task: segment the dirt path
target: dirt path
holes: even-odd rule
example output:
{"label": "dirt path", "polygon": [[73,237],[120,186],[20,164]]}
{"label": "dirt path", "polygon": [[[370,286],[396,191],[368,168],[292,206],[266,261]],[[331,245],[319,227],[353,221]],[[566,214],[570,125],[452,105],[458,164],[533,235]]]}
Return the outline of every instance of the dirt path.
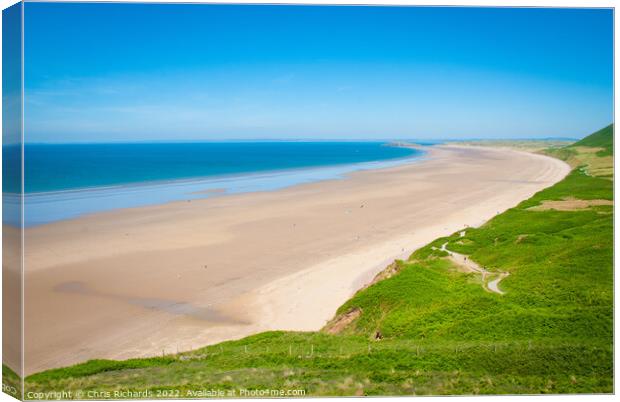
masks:
{"label": "dirt path", "polygon": [[[450,259],[456,264],[463,268],[468,272],[472,272],[480,274],[482,277],[483,287],[492,292],[500,294],[504,294],[506,292],[501,291],[498,286],[500,281],[510,274],[506,272],[500,272],[497,278],[487,282],[487,278],[498,274],[498,273],[491,272],[480,266],[465,255],[451,251],[447,249],[448,241],[441,246],[440,250],[448,253]],[[465,233],[461,232],[461,238]]]}
{"label": "dirt path", "polygon": [[504,294],[506,292],[501,291],[498,287],[499,282],[509,275],[509,273],[502,273],[495,279],[487,283],[487,286],[490,291],[500,294]]}

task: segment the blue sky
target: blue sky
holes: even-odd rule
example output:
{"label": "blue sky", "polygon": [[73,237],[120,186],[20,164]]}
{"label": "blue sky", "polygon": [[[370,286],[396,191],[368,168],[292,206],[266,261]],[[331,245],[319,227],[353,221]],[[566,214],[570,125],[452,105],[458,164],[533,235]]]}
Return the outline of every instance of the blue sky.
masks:
{"label": "blue sky", "polygon": [[579,137],[611,123],[613,110],[612,10],[602,9],[578,9],[267,6],[25,3],[25,93],[26,141],[31,142],[63,142],[281,138],[419,138],[484,138]]}

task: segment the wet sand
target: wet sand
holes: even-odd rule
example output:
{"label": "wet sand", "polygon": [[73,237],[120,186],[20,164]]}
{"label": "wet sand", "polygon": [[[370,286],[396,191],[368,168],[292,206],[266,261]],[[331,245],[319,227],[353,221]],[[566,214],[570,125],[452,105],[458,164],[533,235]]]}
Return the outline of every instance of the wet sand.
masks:
{"label": "wet sand", "polygon": [[442,146],[432,148],[426,160],[393,168],[353,173],[347,178],[297,186],[277,191],[234,195],[107,212],[26,229],[25,234],[25,368],[26,374],[96,358],[117,359],[181,351],[270,329],[317,330],[332,317],[337,308],[392,260],[409,255],[412,251],[438,237],[469,226],[476,226],[565,177],[570,167],[558,160],[518,151],[470,147]]}

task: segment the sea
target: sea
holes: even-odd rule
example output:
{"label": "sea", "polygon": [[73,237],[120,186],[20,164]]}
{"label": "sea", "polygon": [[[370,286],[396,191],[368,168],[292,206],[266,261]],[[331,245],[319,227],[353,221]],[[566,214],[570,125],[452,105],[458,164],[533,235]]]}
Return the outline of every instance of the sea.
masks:
{"label": "sea", "polygon": [[[369,141],[359,142],[344,141],[338,142],[272,141],[242,142],[226,142],[51,144],[25,144],[24,149],[24,226],[34,226],[103,211],[249,192],[276,190],[294,185],[332,179],[341,179],[355,171],[395,166],[420,160],[425,153],[421,150],[398,146],[390,143]],[[20,226],[19,200],[21,178],[18,170],[21,147],[8,145],[3,147],[3,223]]]}

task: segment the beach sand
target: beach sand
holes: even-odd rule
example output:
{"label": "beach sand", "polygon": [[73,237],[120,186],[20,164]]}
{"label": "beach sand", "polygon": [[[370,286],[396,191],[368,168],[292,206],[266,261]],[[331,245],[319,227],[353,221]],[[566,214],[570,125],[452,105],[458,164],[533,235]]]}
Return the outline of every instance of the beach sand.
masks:
{"label": "beach sand", "polygon": [[25,230],[25,374],[96,358],[118,359],[182,351],[271,329],[296,330],[319,330],[351,295],[394,259],[407,257],[413,250],[441,236],[481,223],[565,177],[570,167],[558,160],[518,151],[452,146],[432,147],[426,160],[393,168],[356,172],[345,179],[306,184],[272,192],[250,193],[107,212],[30,228]]}

